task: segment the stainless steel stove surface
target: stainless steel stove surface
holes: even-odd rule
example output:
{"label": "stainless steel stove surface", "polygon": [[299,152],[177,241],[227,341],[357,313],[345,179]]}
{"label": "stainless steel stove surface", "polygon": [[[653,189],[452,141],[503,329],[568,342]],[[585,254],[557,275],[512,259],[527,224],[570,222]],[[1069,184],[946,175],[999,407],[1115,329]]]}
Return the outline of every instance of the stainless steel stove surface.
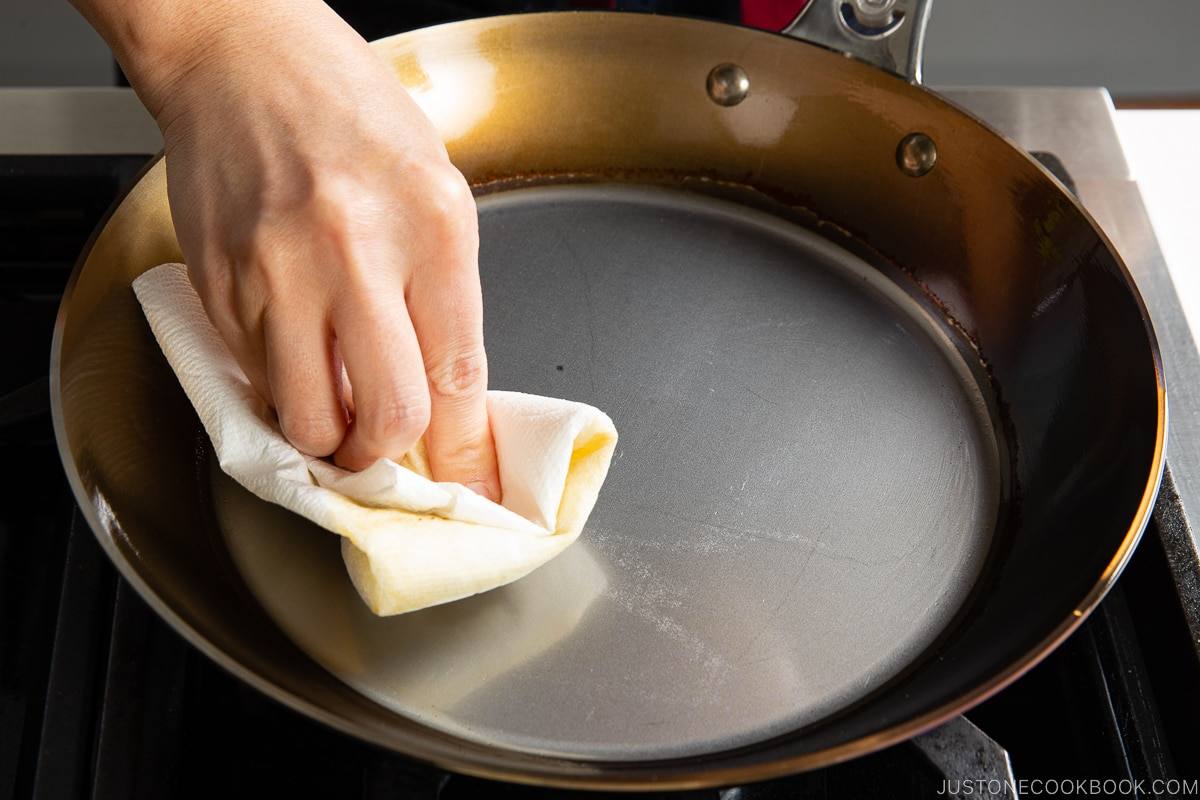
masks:
{"label": "stainless steel stove surface", "polygon": [[[47,361],[54,314],[69,270],[97,221],[143,165],[158,141],[131,94],[114,90],[85,93],[90,117],[101,126],[82,138],[61,111],[80,107],[77,92],[0,92],[0,329],[9,357],[0,376],[0,447],[10,469],[0,516],[0,797],[135,798],[280,795],[369,798],[566,797],[577,793],[502,784],[452,775],[344,737],[277,705],[229,676],[177,637],[115,573],[74,506],[57,460],[48,412]],[[1200,499],[1200,361],[1113,128],[1111,104],[1102,90],[971,90],[946,93],[1036,154],[1078,194],[1122,252],[1150,306],[1163,349],[1171,408],[1168,471],[1153,520],[1128,569],[1104,603],[1067,642],[1011,687],[947,726],[907,743],[849,763],[779,781],[681,795],[710,798],[999,796],[1047,788],[1036,780],[1112,780],[1118,795],[1135,796],[1171,789],[1166,779],[1200,777],[1200,564],[1189,513]]]}

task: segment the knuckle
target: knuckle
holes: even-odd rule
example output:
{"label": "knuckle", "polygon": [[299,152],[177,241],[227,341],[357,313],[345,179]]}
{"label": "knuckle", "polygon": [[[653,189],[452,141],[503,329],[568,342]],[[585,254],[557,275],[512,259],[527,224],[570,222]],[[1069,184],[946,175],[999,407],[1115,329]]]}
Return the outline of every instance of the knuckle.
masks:
{"label": "knuckle", "polygon": [[359,233],[370,221],[364,209],[367,204],[363,197],[357,196],[335,182],[325,182],[316,190],[312,199],[308,222],[314,234],[325,239],[338,252],[344,252],[352,245]]}
{"label": "knuckle", "polygon": [[344,422],[332,416],[318,413],[296,414],[280,414],[280,424],[285,437],[299,449],[309,455],[320,457],[326,456],[334,452],[340,444],[346,431]]}
{"label": "knuckle", "polygon": [[318,215],[334,222],[341,222],[347,215],[349,210],[355,202],[361,191],[358,186],[352,186],[350,181],[334,176],[325,176],[315,181],[309,191],[308,203]]}
{"label": "knuckle", "polygon": [[444,233],[460,235],[466,230],[474,228],[476,224],[476,209],[473,196],[469,186],[461,174],[451,166],[439,169],[427,176],[425,202],[427,211],[431,218],[431,223]]}
{"label": "knuckle", "polygon": [[487,377],[486,357],[482,349],[473,347],[456,353],[426,369],[431,392],[441,400],[463,400],[480,394],[486,389]]}
{"label": "knuckle", "polygon": [[435,194],[445,206],[454,211],[473,205],[473,197],[470,187],[462,174],[451,165],[439,172],[435,180]]}
{"label": "knuckle", "polygon": [[[495,480],[495,475],[489,473],[485,467],[492,457],[486,444],[477,437],[467,441],[447,443],[445,439],[438,441],[436,451],[431,447],[430,456],[434,461],[436,472],[451,480],[462,483],[488,483]],[[495,469],[493,460],[491,467],[493,473]]]}
{"label": "knuckle", "polygon": [[362,266],[371,259],[363,257],[372,251],[371,241],[379,239],[389,220],[394,204],[386,195],[357,181],[346,179],[330,179],[322,181],[315,189],[306,214],[304,226],[321,251],[327,254],[346,269]]}
{"label": "knuckle", "polygon": [[414,443],[424,432],[429,424],[431,412],[430,401],[427,393],[408,390],[394,393],[387,399],[377,404],[365,413],[361,423],[363,432],[368,440],[374,443],[385,443],[399,441]]}
{"label": "knuckle", "polygon": [[360,234],[380,220],[382,208],[376,188],[357,177],[330,170],[310,178],[301,189],[279,202],[282,206],[270,218],[270,226],[293,244],[306,238],[326,239],[338,246]]}

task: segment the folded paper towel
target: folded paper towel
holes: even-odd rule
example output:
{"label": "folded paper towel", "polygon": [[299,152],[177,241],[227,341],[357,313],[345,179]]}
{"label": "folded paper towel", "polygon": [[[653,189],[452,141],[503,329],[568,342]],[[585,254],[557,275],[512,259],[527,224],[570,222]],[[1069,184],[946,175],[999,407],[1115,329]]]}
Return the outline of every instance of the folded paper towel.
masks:
{"label": "folded paper towel", "polygon": [[577,538],[596,500],[618,439],[612,421],[602,412],[585,404],[512,392],[488,392],[488,405],[503,491],[503,505],[494,503],[457,484],[432,482],[421,445],[399,463],[384,459],[355,474],[298,452],[281,434],[274,415],[252,388],[206,315],[182,264],[166,264],[145,272],[132,285],[154,334],[210,438],[222,470],[260,498],[283,506],[342,536],[342,554],[354,586],[374,614],[392,615],[454,600],[510,583],[550,560]]}

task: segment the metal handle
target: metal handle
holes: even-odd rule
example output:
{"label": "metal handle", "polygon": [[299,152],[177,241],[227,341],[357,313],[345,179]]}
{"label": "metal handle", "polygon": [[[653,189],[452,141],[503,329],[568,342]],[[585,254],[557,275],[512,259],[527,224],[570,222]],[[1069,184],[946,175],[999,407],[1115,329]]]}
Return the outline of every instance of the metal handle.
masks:
{"label": "metal handle", "polygon": [[925,31],[931,0],[809,0],[803,10],[782,32],[786,35],[832,48],[904,77],[915,83],[920,83]]}
{"label": "metal handle", "polygon": [[1017,800],[1017,787],[1009,754],[985,733],[963,716],[958,716],[940,727],[914,738],[910,742],[942,776],[946,796],[954,798],[964,798],[971,795],[983,798],[1009,798]]}

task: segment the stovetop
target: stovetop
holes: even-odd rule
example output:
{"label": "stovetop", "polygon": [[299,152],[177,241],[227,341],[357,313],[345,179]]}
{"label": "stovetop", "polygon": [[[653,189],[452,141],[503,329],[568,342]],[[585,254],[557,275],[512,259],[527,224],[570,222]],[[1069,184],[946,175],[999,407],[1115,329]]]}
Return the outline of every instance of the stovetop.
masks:
{"label": "stovetop", "polygon": [[[252,794],[371,798],[563,797],[580,793],[507,785],[449,774],[347,738],[274,703],[223,672],[162,623],[112,569],[74,506],[57,458],[48,412],[47,361],[54,316],[69,270],[99,218],[145,163],[157,140],[129,94],[108,90],[86,93],[105,130],[80,140],[73,127],[37,132],[38,108],[48,120],[79,106],[69,93],[0,93],[0,330],[10,355],[0,378],[0,449],[11,468],[0,513],[0,797],[133,798],[239,796]],[[1151,310],[1163,350],[1171,407],[1168,471],[1153,520],[1127,571],[1099,608],[1067,642],[1012,686],[957,720],[918,739],[842,765],[780,781],[677,795],[704,798],[1006,796],[1022,793],[1104,793],[1125,796],[1200,792],[1200,569],[1189,514],[1200,498],[1200,362],[1113,129],[1110,102],[1101,90],[969,90],[947,94],[1029,148],[1076,190],[1128,261]],[[20,131],[5,126],[15,102],[25,110]]]}

